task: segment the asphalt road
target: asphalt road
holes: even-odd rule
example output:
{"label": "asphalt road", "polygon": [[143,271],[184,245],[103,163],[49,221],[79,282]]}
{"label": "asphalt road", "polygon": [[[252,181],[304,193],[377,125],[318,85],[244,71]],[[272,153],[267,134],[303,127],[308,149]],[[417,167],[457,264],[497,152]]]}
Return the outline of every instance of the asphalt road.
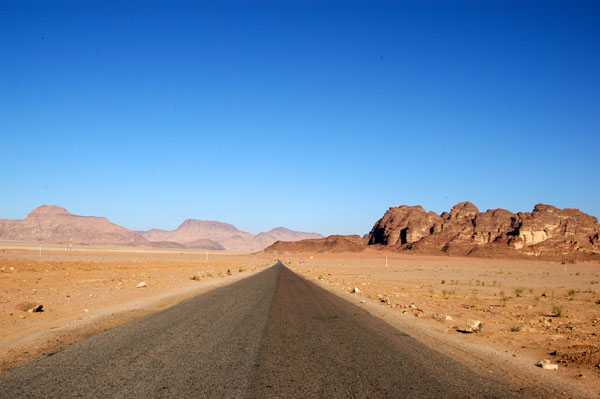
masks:
{"label": "asphalt road", "polygon": [[156,314],[116,328],[67,347],[54,354],[0,374],[0,398],[303,398],[513,398],[507,386],[481,377],[455,361],[435,351],[356,306],[299,277],[280,263],[254,276],[198,296]]}

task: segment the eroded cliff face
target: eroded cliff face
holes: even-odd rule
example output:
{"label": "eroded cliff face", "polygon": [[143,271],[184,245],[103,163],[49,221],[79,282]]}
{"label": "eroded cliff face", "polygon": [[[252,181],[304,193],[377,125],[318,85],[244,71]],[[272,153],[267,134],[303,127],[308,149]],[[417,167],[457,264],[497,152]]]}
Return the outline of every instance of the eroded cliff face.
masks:
{"label": "eroded cliff face", "polygon": [[430,234],[430,230],[431,226],[441,221],[440,216],[433,212],[426,212],[420,205],[414,206],[403,206],[390,208],[380,220],[375,225],[369,235],[369,245],[374,244],[380,244],[393,246],[413,243]]}
{"label": "eroded cliff face", "polygon": [[525,212],[513,213],[503,209],[496,209],[480,212],[476,206],[469,202],[461,202],[453,207],[449,213],[445,212],[440,215],[433,212],[427,212],[420,206],[409,206],[391,207],[380,220],[376,222],[367,239],[368,245],[380,245],[399,250],[409,250],[432,253],[440,252],[458,255],[478,254],[482,255],[517,254],[557,258],[574,257],[578,258],[595,257],[600,258],[600,225],[597,218],[586,214],[576,209],[559,209],[550,205],[538,204],[531,213]]}

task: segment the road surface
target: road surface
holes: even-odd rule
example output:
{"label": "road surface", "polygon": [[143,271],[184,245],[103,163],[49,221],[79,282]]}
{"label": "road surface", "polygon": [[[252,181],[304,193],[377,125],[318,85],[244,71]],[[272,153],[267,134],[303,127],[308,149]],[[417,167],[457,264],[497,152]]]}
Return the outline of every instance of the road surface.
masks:
{"label": "road surface", "polygon": [[481,377],[458,362],[431,349],[372,315],[295,274],[279,263],[265,271],[243,280],[198,296],[151,316],[126,324],[67,347],[54,354],[0,374],[0,398],[300,398],[514,398],[508,386]]}

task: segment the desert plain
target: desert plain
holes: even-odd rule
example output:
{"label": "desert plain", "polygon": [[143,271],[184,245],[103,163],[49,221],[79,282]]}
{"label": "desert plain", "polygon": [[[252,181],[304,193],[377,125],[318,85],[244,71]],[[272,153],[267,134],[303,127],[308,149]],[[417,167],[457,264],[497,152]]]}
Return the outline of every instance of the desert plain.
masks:
{"label": "desert plain", "polygon": [[[551,391],[564,397],[597,397],[600,387],[600,263],[573,261],[568,262],[410,254],[370,249],[356,253],[301,253],[275,255],[264,253],[249,254],[205,251],[83,246],[66,249],[58,245],[37,246],[24,244],[4,243],[0,251],[0,370],[5,370],[36,358],[51,354],[62,347],[115,326],[157,311],[215,287],[246,277],[274,264],[278,257],[292,270],[394,325],[414,332],[416,338],[482,372],[510,378],[527,389],[543,384]],[[543,370],[535,364],[545,358],[558,365],[558,370]],[[33,305],[43,305],[43,313],[22,310]],[[471,332],[469,327],[475,321],[481,322],[481,331]]]}

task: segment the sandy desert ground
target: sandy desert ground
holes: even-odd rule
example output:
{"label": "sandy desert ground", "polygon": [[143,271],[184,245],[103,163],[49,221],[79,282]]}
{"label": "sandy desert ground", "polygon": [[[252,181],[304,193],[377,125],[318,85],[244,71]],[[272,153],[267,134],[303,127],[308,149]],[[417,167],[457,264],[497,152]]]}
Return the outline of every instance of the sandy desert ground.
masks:
{"label": "sandy desert ground", "polygon": [[[266,257],[208,252],[208,262],[206,252],[87,247],[77,247],[68,252],[60,246],[43,247],[41,257],[38,249],[27,245],[17,246],[13,243],[6,243],[0,250],[0,351],[0,371],[53,352],[61,347],[117,325],[158,310],[216,286],[247,276],[273,264],[276,260]],[[22,311],[17,308],[24,303],[42,304],[44,311],[38,313]],[[145,288],[135,288],[142,282],[147,283]]]}
{"label": "sandy desert ground", "polygon": [[[584,387],[590,392],[600,392],[600,264],[590,263],[563,264],[556,262],[505,260],[397,254],[370,250],[362,253],[342,254],[299,254],[281,257],[289,267],[326,288],[387,319],[409,323],[438,340],[430,344],[444,342],[489,348],[506,362],[572,385]],[[273,256],[213,253],[195,252],[189,251],[125,250],[121,248],[43,248],[41,257],[37,248],[6,245],[0,253],[0,371],[46,354],[95,333],[163,308],[196,294],[259,271],[277,261]],[[44,305],[44,313],[31,313],[16,309],[23,302]],[[534,364],[543,358],[559,365],[558,371],[540,369]],[[467,333],[469,320],[479,320],[484,325],[480,333]],[[468,352],[452,353],[450,344],[439,348],[455,357]],[[142,281],[146,282],[146,288],[135,288]],[[565,387],[565,396],[571,396]],[[357,287],[359,292],[349,293]]]}
{"label": "sandy desert ground", "polygon": [[[571,264],[553,262],[414,255],[373,251],[353,254],[300,254],[285,258],[296,271],[363,306],[375,303],[386,312],[371,309],[385,318],[398,318],[403,325],[408,321],[440,340],[493,349],[490,353],[503,355],[516,368],[541,369],[534,364],[546,358],[559,367],[558,371],[543,370],[546,376],[587,388],[588,392],[600,392],[600,264],[587,262]],[[468,323],[475,320],[483,322],[482,332],[468,333]],[[349,293],[357,287],[359,293]]]}

